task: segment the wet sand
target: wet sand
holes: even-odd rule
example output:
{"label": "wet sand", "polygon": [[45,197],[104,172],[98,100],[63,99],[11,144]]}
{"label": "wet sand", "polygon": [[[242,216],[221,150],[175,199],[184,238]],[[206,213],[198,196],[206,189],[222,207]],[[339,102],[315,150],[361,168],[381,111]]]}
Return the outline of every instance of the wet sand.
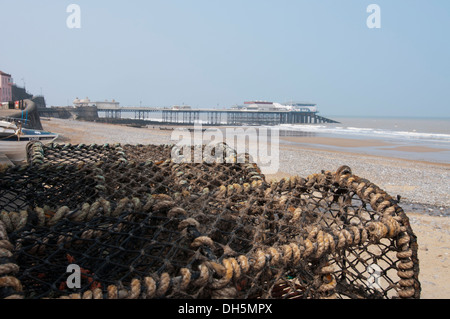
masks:
{"label": "wet sand", "polygon": [[398,147],[390,148],[380,148],[383,150],[391,150],[405,152],[416,152],[420,153],[435,152],[441,152],[446,151],[445,149],[435,148],[423,146],[396,146]]}
{"label": "wet sand", "polygon": [[[358,154],[360,143],[369,143],[365,140],[306,137],[285,137],[289,140],[302,140],[304,144],[288,145],[280,144],[280,168],[278,173],[266,176],[268,180],[298,175],[303,177],[325,170],[334,171],[342,165],[350,165],[354,174],[368,179],[392,195],[401,195],[405,211],[409,217],[414,231],[418,238],[420,269],[420,279],[422,287],[422,298],[426,299],[437,298],[450,299],[450,255],[450,177],[450,164],[444,164],[400,159],[379,156]],[[139,128],[117,125],[56,119],[42,121],[44,129],[61,134],[56,143],[89,144],[93,143],[150,144],[173,144],[170,130]],[[314,146],[319,144],[337,146],[344,145],[355,150],[348,152],[315,149]],[[393,146],[388,143],[370,140],[370,143],[377,143],[377,146],[384,147]]]}
{"label": "wet sand", "polygon": [[360,147],[367,147],[390,146],[394,144],[377,140],[365,139],[355,139],[339,138],[317,137],[280,137],[280,139],[291,142],[304,144],[323,145],[343,147],[349,147],[353,148]]}

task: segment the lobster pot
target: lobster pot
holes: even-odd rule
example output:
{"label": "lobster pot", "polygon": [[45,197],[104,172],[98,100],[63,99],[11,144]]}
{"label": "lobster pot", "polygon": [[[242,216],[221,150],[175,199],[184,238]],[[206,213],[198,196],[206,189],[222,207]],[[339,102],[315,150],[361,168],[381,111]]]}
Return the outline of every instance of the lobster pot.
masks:
{"label": "lobster pot", "polygon": [[323,171],[304,178],[299,176],[269,183],[257,165],[252,163],[246,154],[238,154],[225,144],[218,144],[209,154],[213,160],[196,163],[179,160],[180,150],[171,145],[63,145],[34,143],[28,145],[28,161],[26,165],[0,169],[0,297],[34,299],[48,298],[99,299],[133,298],[137,299],[166,298],[218,299],[231,298],[247,299],[318,298],[420,298],[420,289],[417,241],[408,219],[397,200],[366,179],[353,175],[349,166],[340,167],[335,172]]}

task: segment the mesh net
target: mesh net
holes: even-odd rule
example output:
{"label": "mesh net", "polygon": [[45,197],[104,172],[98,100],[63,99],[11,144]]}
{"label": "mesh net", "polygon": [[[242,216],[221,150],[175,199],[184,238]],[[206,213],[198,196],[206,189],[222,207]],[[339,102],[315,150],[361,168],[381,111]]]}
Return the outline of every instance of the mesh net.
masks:
{"label": "mesh net", "polygon": [[[256,164],[236,160],[241,156],[228,149],[224,153],[230,161],[193,164],[171,161],[173,147],[169,145],[64,145],[32,143],[28,147],[28,165],[5,168],[0,171],[0,298],[84,298],[88,299],[141,298],[361,298],[420,298],[420,289],[416,239],[406,215],[397,201],[368,180],[353,175],[349,167],[343,166],[335,172],[323,172],[303,178],[298,176],[269,183]],[[71,274],[78,275],[78,286],[74,288],[70,285]],[[68,265],[78,265],[78,273],[69,271]]]}

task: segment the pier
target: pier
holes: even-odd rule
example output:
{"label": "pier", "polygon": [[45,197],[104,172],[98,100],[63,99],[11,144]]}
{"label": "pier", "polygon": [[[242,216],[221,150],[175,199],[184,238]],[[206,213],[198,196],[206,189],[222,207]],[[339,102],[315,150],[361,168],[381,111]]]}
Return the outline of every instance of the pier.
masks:
{"label": "pier", "polygon": [[159,118],[158,122],[165,124],[178,125],[193,125],[199,121],[207,125],[268,125],[291,124],[308,124],[331,123],[339,123],[336,121],[316,114],[318,112],[274,110],[248,110],[226,109],[216,110],[218,109],[180,109],[158,108],[133,107],[107,108],[99,108],[96,110],[103,113],[105,119],[114,122],[120,119],[131,119],[134,115],[134,120],[141,121],[152,121],[152,119]]}

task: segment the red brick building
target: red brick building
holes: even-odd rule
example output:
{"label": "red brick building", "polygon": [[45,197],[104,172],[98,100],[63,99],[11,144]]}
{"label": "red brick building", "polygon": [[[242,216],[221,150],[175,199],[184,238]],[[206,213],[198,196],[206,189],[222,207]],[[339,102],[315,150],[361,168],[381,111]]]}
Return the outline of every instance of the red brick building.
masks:
{"label": "red brick building", "polygon": [[12,89],[13,81],[11,75],[0,71],[0,102],[8,102],[12,100]]}

